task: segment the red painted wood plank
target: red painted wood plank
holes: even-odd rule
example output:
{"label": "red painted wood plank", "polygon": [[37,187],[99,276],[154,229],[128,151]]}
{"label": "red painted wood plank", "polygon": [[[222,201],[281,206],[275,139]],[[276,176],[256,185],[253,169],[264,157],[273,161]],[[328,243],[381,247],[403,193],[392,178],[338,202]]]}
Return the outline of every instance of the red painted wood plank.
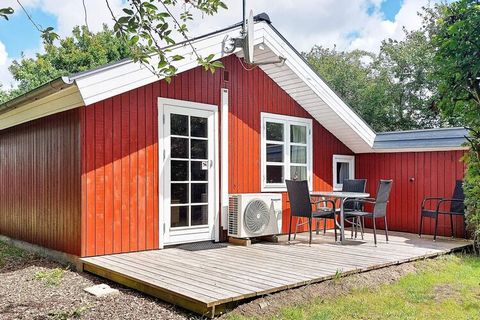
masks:
{"label": "red painted wood plank", "polygon": [[105,188],[105,201],[104,205],[105,215],[105,246],[104,244],[105,254],[112,254],[114,251],[114,180],[113,135],[113,99],[109,99],[105,101],[104,108],[104,160],[105,166],[104,170],[105,174],[104,180]]}

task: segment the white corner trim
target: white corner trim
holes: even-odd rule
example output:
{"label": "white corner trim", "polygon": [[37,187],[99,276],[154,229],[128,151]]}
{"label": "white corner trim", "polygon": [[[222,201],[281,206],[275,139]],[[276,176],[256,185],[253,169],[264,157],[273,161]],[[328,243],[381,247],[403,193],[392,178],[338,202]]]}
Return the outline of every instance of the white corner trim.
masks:
{"label": "white corner trim", "polygon": [[227,229],[228,225],[228,215],[229,193],[229,124],[229,120],[228,122],[229,114],[229,91],[225,88],[221,88],[221,150],[220,154],[221,168],[221,214],[221,224],[224,229]]}

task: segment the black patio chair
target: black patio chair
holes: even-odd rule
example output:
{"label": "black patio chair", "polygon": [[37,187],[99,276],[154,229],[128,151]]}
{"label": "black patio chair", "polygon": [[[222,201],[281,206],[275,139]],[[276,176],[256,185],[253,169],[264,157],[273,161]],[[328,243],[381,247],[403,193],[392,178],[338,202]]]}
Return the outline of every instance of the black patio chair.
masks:
{"label": "black patio chair", "polygon": [[388,231],[386,215],[386,211],[393,180],[380,180],[379,186],[378,186],[376,198],[352,199],[347,199],[344,204],[351,202],[352,203],[372,204],[373,208],[371,212],[366,211],[362,208],[361,210],[355,210],[346,212],[345,217],[348,218],[361,218],[357,221],[359,221],[363,230],[365,218],[371,218],[373,223],[374,241],[375,245],[377,245],[376,227],[376,219],[380,218],[384,219],[385,226],[385,230],[386,242],[388,242]]}
{"label": "black patio chair", "polygon": [[[354,192],[365,193],[367,180],[365,179],[347,179],[343,181],[342,192]],[[357,227],[361,227],[361,236],[363,241],[363,225],[361,224],[360,217],[353,217],[349,219],[347,218],[344,220],[351,224],[352,228],[351,236],[353,239],[353,234],[355,230],[355,239],[357,236]],[[349,201],[344,204],[344,214],[353,211],[363,211],[363,203],[356,201]],[[338,212],[341,209],[337,209]]]}
{"label": "black patio chair", "polygon": [[[465,212],[463,184],[463,180],[457,180],[455,186],[452,197],[451,198],[433,197],[427,197],[422,201],[421,210],[419,233],[419,237],[421,237],[422,230],[423,224],[423,218],[426,217],[435,219],[434,241],[436,241],[438,224],[438,216],[441,214],[449,215],[450,219],[451,233],[454,238],[453,216],[461,216],[463,220],[464,232],[464,237],[466,238]],[[437,201],[435,209],[426,209],[425,206],[429,201]],[[442,211],[441,206],[446,203],[450,203],[450,207],[448,211]]]}
{"label": "black patio chair", "polygon": [[[366,185],[367,181],[366,179],[344,179],[342,187],[342,192],[357,192],[364,193],[366,189]],[[363,204],[356,202],[349,202],[344,204],[344,212],[356,210],[360,210]],[[326,219],[324,219],[323,229],[323,233],[326,234]],[[319,232],[319,220],[317,220],[317,235]],[[353,221],[347,221],[352,224],[352,238],[353,236],[353,228],[354,224]],[[336,211],[339,212],[340,210],[337,205]]]}
{"label": "black patio chair", "polygon": [[[290,203],[291,212],[290,215],[289,229],[288,242],[291,238],[292,217],[307,218],[309,227],[309,245],[312,241],[312,223],[313,219],[330,219],[335,220],[335,203],[331,200],[321,200],[312,202],[310,198],[310,194],[307,181],[300,181],[286,180],[287,191]],[[299,225],[306,224],[297,222],[295,232],[295,237]],[[335,226],[335,242],[337,239],[336,223]],[[312,210],[312,205],[315,205],[316,209]],[[321,202],[325,206],[320,207]],[[331,203],[331,207],[327,206]]]}

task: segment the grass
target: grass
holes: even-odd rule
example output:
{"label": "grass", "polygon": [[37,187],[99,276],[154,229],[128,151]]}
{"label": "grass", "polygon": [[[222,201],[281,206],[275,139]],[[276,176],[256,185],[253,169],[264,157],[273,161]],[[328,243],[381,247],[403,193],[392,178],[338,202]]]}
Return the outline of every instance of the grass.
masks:
{"label": "grass", "polygon": [[36,280],[42,281],[48,285],[51,286],[58,286],[60,283],[62,279],[65,272],[65,270],[61,268],[55,268],[50,270],[40,271],[36,272],[34,276]]}
{"label": "grass", "polygon": [[[419,271],[405,276],[395,283],[378,287],[374,289],[361,289],[355,290],[348,294],[335,298],[317,299],[300,305],[286,306],[277,314],[270,319],[295,320],[354,319],[480,319],[480,258],[475,256],[461,255],[448,255],[435,259],[418,262],[419,266]],[[230,320],[246,320],[240,316],[230,316]]]}
{"label": "grass", "polygon": [[21,259],[25,257],[26,253],[24,250],[20,249],[8,244],[8,243],[1,241],[0,242],[0,268],[1,268],[6,265],[6,264],[9,260],[16,259]]}
{"label": "grass", "polygon": [[81,306],[70,310],[66,310],[50,312],[48,315],[49,319],[56,320],[60,320],[77,319],[79,318],[89,310],[89,306]]}

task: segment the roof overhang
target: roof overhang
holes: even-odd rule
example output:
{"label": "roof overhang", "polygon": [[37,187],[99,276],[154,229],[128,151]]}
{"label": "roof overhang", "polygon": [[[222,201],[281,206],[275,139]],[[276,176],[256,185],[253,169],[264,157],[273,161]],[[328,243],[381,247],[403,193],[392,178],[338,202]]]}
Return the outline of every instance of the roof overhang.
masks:
{"label": "roof overhang", "polygon": [[[408,140],[408,134],[376,134],[362,118],[356,113],[318,76],[301,55],[271,24],[267,15],[258,15],[256,19],[254,36],[255,58],[256,62],[277,60],[279,56],[286,58],[285,63],[260,65],[260,68],[284,90],[318,122],[355,153],[418,151],[463,148],[457,139],[450,140],[448,145],[432,145],[427,138],[423,146],[420,139],[414,145]],[[122,60],[96,69],[57,79],[28,93],[0,106],[0,130],[34,119],[81,106],[87,106],[131,90],[157,81],[161,79],[148,68],[131,60]],[[187,43],[182,43],[169,47],[171,53],[181,55],[186,58],[175,63],[179,73],[198,67],[196,56],[192,49],[202,56],[213,54],[215,60],[232,54],[242,55],[240,48],[230,53],[224,53],[226,39],[239,37],[241,29],[241,23],[194,39]],[[405,137],[405,142],[401,142],[402,138],[396,139],[396,137]],[[152,65],[156,65],[155,58],[153,58]]]}

